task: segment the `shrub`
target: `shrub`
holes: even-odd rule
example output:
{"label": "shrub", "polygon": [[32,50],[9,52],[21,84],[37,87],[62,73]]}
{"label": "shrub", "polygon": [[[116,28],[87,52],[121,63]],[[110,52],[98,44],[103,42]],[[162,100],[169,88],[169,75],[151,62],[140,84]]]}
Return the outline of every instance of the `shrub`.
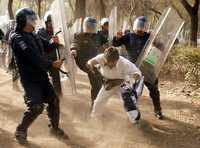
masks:
{"label": "shrub", "polygon": [[187,47],[183,48],[176,48],[171,51],[165,64],[162,69],[161,76],[163,75],[167,75],[171,76],[176,79],[179,78],[179,80],[186,80],[190,86],[199,87],[200,85],[200,48],[194,48]]}

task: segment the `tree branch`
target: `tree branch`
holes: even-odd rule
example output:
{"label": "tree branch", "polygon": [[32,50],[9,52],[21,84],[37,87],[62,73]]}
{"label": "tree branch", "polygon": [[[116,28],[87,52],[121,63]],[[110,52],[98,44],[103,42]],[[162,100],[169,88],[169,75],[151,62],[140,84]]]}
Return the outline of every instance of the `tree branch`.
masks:
{"label": "tree branch", "polygon": [[131,4],[131,11],[129,16],[129,20],[132,27],[133,27],[133,21],[132,23],[133,19],[132,21],[132,16],[138,4],[137,2],[133,0]]}
{"label": "tree branch", "polygon": [[192,13],[192,6],[185,0],[180,0],[180,1],[184,7],[188,12],[191,16]]}
{"label": "tree branch", "polygon": [[162,15],[162,13],[154,8],[150,8],[148,9],[156,13],[157,14]]}
{"label": "tree branch", "polygon": [[200,2],[200,0],[195,0],[195,2],[193,8],[194,12],[197,12],[199,8]]}
{"label": "tree branch", "polygon": [[72,10],[73,15],[75,15],[75,11],[73,7],[72,2],[71,0],[68,0],[69,4],[69,5]]}

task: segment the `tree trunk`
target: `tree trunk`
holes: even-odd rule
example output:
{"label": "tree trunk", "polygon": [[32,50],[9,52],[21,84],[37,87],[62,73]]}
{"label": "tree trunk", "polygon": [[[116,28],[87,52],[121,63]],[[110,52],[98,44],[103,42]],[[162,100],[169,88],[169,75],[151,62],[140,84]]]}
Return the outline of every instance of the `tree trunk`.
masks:
{"label": "tree trunk", "polygon": [[42,0],[38,0],[37,2],[38,8],[38,16],[41,17],[41,4]]}
{"label": "tree trunk", "polygon": [[197,47],[197,40],[198,24],[198,13],[200,2],[200,0],[195,0],[194,5],[192,6],[185,0],[181,0],[181,2],[184,7],[188,13],[190,17],[191,23],[190,38],[190,46]]}
{"label": "tree trunk", "polygon": [[191,17],[191,24],[190,39],[190,46],[197,47],[197,42],[198,28],[198,14],[193,15],[189,16]]}
{"label": "tree trunk", "polygon": [[99,7],[100,11],[100,18],[105,18],[106,17],[105,6],[104,1],[103,0],[99,0],[100,6],[99,5],[100,9]]}
{"label": "tree trunk", "polygon": [[10,19],[14,19],[14,15],[12,7],[13,3],[13,0],[9,0],[8,5],[8,11]]}
{"label": "tree trunk", "polygon": [[86,14],[86,0],[76,0],[75,9],[75,18],[85,18]]}

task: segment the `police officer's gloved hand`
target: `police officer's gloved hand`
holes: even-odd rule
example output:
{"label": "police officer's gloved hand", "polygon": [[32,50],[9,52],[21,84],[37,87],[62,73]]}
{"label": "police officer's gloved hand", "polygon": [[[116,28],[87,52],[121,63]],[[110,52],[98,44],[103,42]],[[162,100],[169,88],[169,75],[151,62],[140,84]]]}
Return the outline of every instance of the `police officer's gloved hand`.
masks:
{"label": "police officer's gloved hand", "polygon": [[141,76],[139,74],[135,73],[133,76],[134,80],[137,81],[141,79]]}
{"label": "police officer's gloved hand", "polygon": [[72,49],[70,54],[71,54],[72,57],[77,57],[77,51],[74,49]]}
{"label": "police officer's gloved hand", "polygon": [[86,63],[86,66],[90,72],[95,73],[95,68],[90,64]]}
{"label": "police officer's gloved hand", "polygon": [[118,39],[119,39],[123,36],[123,32],[121,31],[117,32],[117,33],[115,37]]}
{"label": "police officer's gloved hand", "polygon": [[53,44],[58,48],[64,48],[64,45],[61,44],[59,40],[58,36],[53,36],[51,40],[52,44]]}
{"label": "police officer's gloved hand", "polygon": [[63,63],[63,60],[57,60],[53,62],[52,65],[54,68],[59,69],[60,69]]}

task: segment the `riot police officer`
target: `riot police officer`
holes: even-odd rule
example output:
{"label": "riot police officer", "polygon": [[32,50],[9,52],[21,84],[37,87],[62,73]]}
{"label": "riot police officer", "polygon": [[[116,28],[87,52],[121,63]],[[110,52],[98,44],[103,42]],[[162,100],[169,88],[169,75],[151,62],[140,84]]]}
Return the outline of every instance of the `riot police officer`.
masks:
{"label": "riot police officer", "polygon": [[3,40],[4,36],[4,33],[0,27],[0,41]]}
{"label": "riot police officer", "polygon": [[74,40],[72,44],[71,45],[71,54],[75,57],[76,63],[81,70],[87,73],[91,86],[91,95],[92,105],[102,85],[102,80],[101,76],[97,70],[95,74],[90,71],[86,65],[87,61],[92,58],[99,54],[101,46],[107,42],[107,39],[100,35],[96,33],[97,23],[96,19],[92,17],[87,17],[84,19],[83,26],[83,33],[75,34]]}
{"label": "riot police officer", "polygon": [[54,61],[50,59],[44,57],[44,53],[43,52],[44,48],[39,36],[34,33],[34,28],[36,24],[36,20],[37,18],[35,13],[32,9],[28,8],[23,8],[18,10],[16,16],[16,28],[14,33],[11,38],[11,47],[18,67],[22,85],[25,93],[24,97],[26,106],[27,104],[27,109],[24,113],[22,120],[16,129],[15,136],[20,144],[27,144],[27,133],[28,129],[33,122],[43,111],[44,107],[44,103],[48,103],[47,109],[48,115],[50,122],[50,133],[56,136],[64,138],[68,138],[62,129],[59,128],[59,117],[60,113],[59,100],[48,78],[47,71],[52,67],[56,68],[60,68],[62,64],[62,60],[58,60]]}
{"label": "riot police officer", "polygon": [[[150,35],[151,34],[145,31],[146,27],[147,20],[145,16],[141,16],[135,19],[133,27],[134,32],[132,33],[128,33],[124,35],[123,36],[121,32],[118,32],[116,37],[114,37],[113,41],[113,45],[116,46],[118,46],[125,45],[128,55],[129,60],[134,63],[136,62],[145,45],[149,38]],[[154,107],[155,116],[159,119],[163,119],[160,102],[160,93],[158,87],[158,80],[157,78],[153,85],[145,80],[145,84],[149,90],[150,94],[150,96],[152,99]]]}
{"label": "riot police officer", "polygon": [[98,31],[99,34],[103,36],[107,39],[108,39],[108,35],[109,31],[108,33],[109,29],[109,19],[107,18],[102,18],[100,23],[101,25],[101,30]]}
{"label": "riot police officer", "polygon": [[[47,11],[45,14],[44,19],[46,28],[40,28],[37,33],[40,37],[43,43],[45,44],[47,42],[51,42],[52,39],[55,38],[53,35],[54,34],[52,24],[51,15],[51,11]],[[52,67],[49,71],[50,76],[52,77],[52,81],[54,89],[59,96],[62,95],[61,84],[59,71],[57,69],[53,68]],[[52,45],[54,46],[51,46],[46,49],[44,49],[45,53],[48,57],[49,58],[53,60],[57,60],[57,56],[59,45],[55,44]]]}

